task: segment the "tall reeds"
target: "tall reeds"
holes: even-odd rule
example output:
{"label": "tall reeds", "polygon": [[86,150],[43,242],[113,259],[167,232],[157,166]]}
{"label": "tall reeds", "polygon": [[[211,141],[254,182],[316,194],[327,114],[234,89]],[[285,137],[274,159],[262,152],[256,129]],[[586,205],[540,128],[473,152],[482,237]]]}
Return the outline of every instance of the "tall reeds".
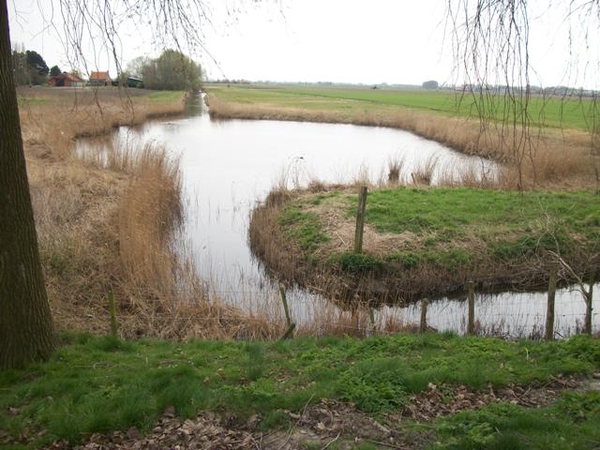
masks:
{"label": "tall reeds", "polygon": [[128,170],[133,176],[122,197],[119,212],[120,261],[128,275],[128,279],[141,291],[146,290],[148,298],[161,297],[174,287],[168,282],[174,270],[175,255],[170,247],[170,241],[177,228],[182,216],[181,187],[181,176],[177,160],[171,159],[165,149],[147,144],[130,158]]}
{"label": "tall reeds", "polygon": [[250,317],[234,306],[224,304],[210,292],[209,280],[203,280],[199,277],[193,262],[193,255],[187,253],[185,239],[179,231],[184,212],[182,200],[181,172],[178,159],[172,157],[162,146],[146,145],[138,149],[127,149],[121,157],[114,155],[108,160],[119,161],[118,167],[131,175],[129,182],[121,197],[118,210],[119,268],[111,287],[115,293],[119,306],[121,334],[128,337],[143,336],[182,339],[195,337],[230,338],[238,337],[251,338],[265,338],[277,336],[280,332],[279,325],[259,316]]}
{"label": "tall reeds", "polygon": [[387,180],[388,184],[393,185],[400,184],[401,180],[402,173],[405,162],[403,157],[396,156],[388,160],[388,169]]}

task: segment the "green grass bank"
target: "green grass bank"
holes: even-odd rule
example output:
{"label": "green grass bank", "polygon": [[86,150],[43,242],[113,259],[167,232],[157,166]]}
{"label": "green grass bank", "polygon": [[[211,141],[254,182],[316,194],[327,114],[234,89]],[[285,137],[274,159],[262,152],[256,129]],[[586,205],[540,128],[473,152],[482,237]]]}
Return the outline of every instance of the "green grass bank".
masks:
{"label": "green grass bank", "polygon": [[[105,434],[115,430],[134,430],[137,437],[151,432],[165,411],[169,411],[182,421],[208,411],[223,419],[221,426],[251,434],[257,443],[281,430],[286,433],[295,427],[308,430],[293,448],[321,448],[330,441],[330,448],[451,448],[506,448],[536,448],[543,449],[592,448],[600,442],[600,396],[593,377],[600,368],[600,340],[583,337],[549,343],[527,341],[509,342],[496,339],[439,334],[381,336],[366,339],[342,338],[304,338],[279,342],[192,341],[185,343],[153,340],[123,341],[109,337],[94,337],[83,334],[63,334],[63,344],[48,363],[0,373],[0,445],[4,448],[39,448],[59,441],[62,449],[87,440],[94,433]],[[335,429],[328,427],[341,413],[344,425]]]}
{"label": "green grass bank", "polygon": [[[425,297],[433,298],[464,291],[468,282],[475,281],[478,291],[493,291],[503,289],[533,289],[547,286],[550,265],[560,257],[584,280],[598,279],[600,268],[600,199],[596,193],[588,191],[530,191],[524,192],[456,187],[402,187],[374,189],[367,197],[363,251],[355,254],[354,247],[358,188],[336,188],[319,192],[309,190],[283,193],[273,191],[271,198],[253,212],[250,227],[251,247],[281,279],[324,292],[341,302],[402,303]],[[573,281],[562,272],[564,282]],[[282,201],[272,201],[277,195]]]}

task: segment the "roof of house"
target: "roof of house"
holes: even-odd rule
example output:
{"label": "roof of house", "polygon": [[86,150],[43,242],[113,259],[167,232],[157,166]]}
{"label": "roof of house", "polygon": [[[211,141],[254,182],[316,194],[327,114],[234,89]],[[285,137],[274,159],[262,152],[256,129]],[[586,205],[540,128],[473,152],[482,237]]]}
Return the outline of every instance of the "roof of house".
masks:
{"label": "roof of house", "polygon": [[63,73],[53,76],[49,79],[68,79],[74,82],[80,82],[85,81],[79,77],[75,75],[64,72]]}
{"label": "roof of house", "polygon": [[101,80],[103,81],[108,79],[109,80],[111,79],[108,71],[103,71],[105,72],[91,72],[89,79],[90,81],[95,80]]}

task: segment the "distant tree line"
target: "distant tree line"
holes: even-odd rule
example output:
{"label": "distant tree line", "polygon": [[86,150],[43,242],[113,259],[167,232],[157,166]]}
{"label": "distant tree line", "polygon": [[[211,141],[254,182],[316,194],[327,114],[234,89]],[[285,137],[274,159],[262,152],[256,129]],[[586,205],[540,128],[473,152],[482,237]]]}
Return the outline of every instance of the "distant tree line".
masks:
{"label": "distant tree line", "polygon": [[[128,66],[128,70],[120,75],[120,79],[124,80],[131,76],[141,79],[145,88],[156,90],[172,90],[199,91],[202,87],[203,74],[201,66],[179,51],[169,49],[164,51],[157,59],[151,59],[142,57],[134,59]],[[62,73],[61,69],[56,65],[50,68],[40,54],[33,50],[15,49],[12,53],[13,72],[16,86],[31,85],[47,85],[49,77]],[[79,72],[75,73],[80,76]]]}
{"label": "distant tree line", "polygon": [[126,73],[121,75],[137,77],[143,79],[144,85],[147,89],[162,90],[181,90],[198,92],[202,87],[203,74],[201,66],[179,51],[169,49],[164,51],[158,58],[152,59],[141,57],[136,58],[128,64]]}
{"label": "distant tree line", "polygon": [[48,66],[41,55],[35,51],[29,50],[13,50],[12,57],[13,68],[16,85],[34,85],[47,84],[48,76],[50,70]]}

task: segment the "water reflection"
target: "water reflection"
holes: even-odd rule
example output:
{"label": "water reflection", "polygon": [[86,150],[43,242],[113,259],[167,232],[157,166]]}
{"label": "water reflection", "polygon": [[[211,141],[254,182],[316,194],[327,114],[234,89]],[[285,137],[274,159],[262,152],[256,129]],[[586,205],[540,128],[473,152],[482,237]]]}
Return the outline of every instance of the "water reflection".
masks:
{"label": "water reflection", "polygon": [[[387,163],[392,158],[402,158],[405,180],[426,161],[436,157],[437,165],[433,175],[433,184],[442,178],[459,176],[467,168],[480,176],[492,176],[496,171],[495,163],[479,158],[466,156],[406,132],[384,128],[294,122],[229,120],[211,121],[207,114],[164,122],[153,122],[134,129],[123,127],[114,135],[111,145],[132,149],[144,142],[159,142],[181,160],[186,208],[186,215],[181,242],[185,242],[185,251],[192,255],[199,274],[211,287],[211,293],[223,300],[254,312],[268,304],[278,306],[278,290],[265,275],[251,254],[247,242],[249,214],[256,202],[262,200],[274,185],[283,183],[289,186],[301,186],[312,180],[343,183],[360,178],[374,182],[387,177]],[[479,311],[484,311],[487,305],[495,305],[489,321],[498,323],[499,308],[510,330],[519,330],[529,326],[532,319],[545,312],[545,306],[538,306],[545,298],[544,294],[504,294],[497,296],[478,296]],[[430,306],[430,324],[439,329],[463,330],[464,302],[443,299]],[[316,320],[312,312],[323,310],[326,300],[300,290],[289,289],[288,296],[295,320],[302,323]],[[376,314],[380,321],[387,315],[401,315],[409,321],[418,320],[418,304],[407,308],[384,308]],[[562,290],[557,299],[557,304],[575,305],[574,295]],[[509,298],[525,312],[516,315],[501,306]],[[97,145],[81,141],[78,152],[103,152]],[[578,313],[578,306],[568,306],[570,315]],[[574,319],[566,327],[573,327]]]}

